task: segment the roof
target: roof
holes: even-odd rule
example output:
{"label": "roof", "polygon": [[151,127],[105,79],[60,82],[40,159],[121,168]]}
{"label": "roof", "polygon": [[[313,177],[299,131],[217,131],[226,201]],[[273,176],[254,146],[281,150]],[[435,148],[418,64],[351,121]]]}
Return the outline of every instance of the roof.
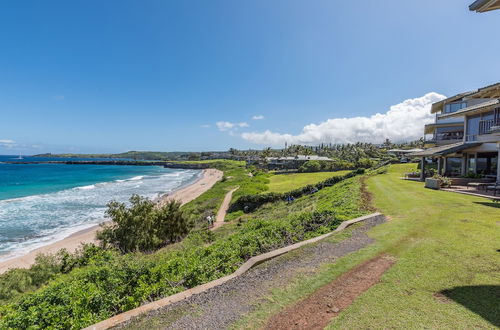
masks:
{"label": "roof", "polygon": [[498,9],[500,9],[500,0],[477,0],[469,6],[469,10],[479,12],[484,12],[493,10]]}
{"label": "roof", "polygon": [[309,156],[303,155],[296,155],[298,156],[280,157],[268,157],[265,159],[270,160],[291,160],[289,161],[297,160],[310,160],[327,161],[331,161],[331,159],[327,157],[320,156],[314,155],[307,155]]}
{"label": "roof", "polygon": [[491,110],[497,107],[500,103],[500,99],[495,99],[484,102],[468,107],[462,109],[453,113],[445,114],[441,115],[440,118],[444,118],[455,117],[474,114],[476,113],[480,113]]}
{"label": "roof", "polygon": [[468,97],[475,98],[500,98],[500,83],[496,83],[478,89],[476,92],[472,93],[473,94]]}
{"label": "roof", "polygon": [[500,98],[500,83],[496,83],[472,91],[461,93],[432,104],[431,109],[431,113],[437,113],[442,111],[444,104],[451,103],[462,99],[467,97],[468,98]]}
{"label": "roof", "polygon": [[473,94],[478,91],[476,90],[472,91],[471,91],[458,94],[445,99],[432,104],[431,109],[431,113],[436,113],[442,111],[442,106],[443,108],[444,104],[450,103],[461,99],[469,95]]}
{"label": "roof", "polygon": [[421,152],[425,150],[419,148],[416,148],[412,149],[391,149],[386,152],[404,153],[410,153]]}
{"label": "roof", "polygon": [[460,142],[457,143],[441,146],[430,148],[423,151],[410,154],[410,156],[415,157],[424,157],[441,156],[454,153],[480,145],[482,143],[468,143]]}
{"label": "roof", "polygon": [[424,126],[424,133],[427,134],[431,134],[434,130],[435,128],[442,127],[464,126],[464,121],[460,121],[458,122],[448,122],[436,123],[428,124]]}

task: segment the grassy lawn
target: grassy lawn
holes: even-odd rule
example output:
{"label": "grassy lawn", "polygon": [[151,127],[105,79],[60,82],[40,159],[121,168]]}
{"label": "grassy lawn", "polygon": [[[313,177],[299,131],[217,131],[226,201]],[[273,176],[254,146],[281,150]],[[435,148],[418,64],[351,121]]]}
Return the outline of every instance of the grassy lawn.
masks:
{"label": "grassy lawn", "polygon": [[373,205],[389,217],[390,221],[373,229],[369,234],[377,241],[368,247],[323,267],[317,274],[291,282],[288,287],[275,289],[272,295],[242,322],[235,324],[236,328],[256,328],[262,326],[270,315],[306,296],[358,264],[382,253],[388,253],[397,259],[396,264],[384,274],[380,282],[359,297],[330,324],[331,329],[403,328],[408,329],[469,329],[473,328],[490,329],[500,326],[498,307],[500,288],[500,255],[498,251],[500,244],[500,208],[483,198],[426,189],[422,183],[400,180],[401,174],[415,167],[411,165],[392,165],[388,173],[370,177],[367,181],[368,189],[373,195]]}
{"label": "grassy lawn", "polygon": [[284,174],[274,175],[269,178],[270,182],[268,185],[269,187],[269,192],[273,192],[280,193],[287,192],[310,184],[314,184],[332,177],[335,176],[340,176],[346,174],[351,171],[337,171],[335,172],[328,172],[306,173],[302,173]]}

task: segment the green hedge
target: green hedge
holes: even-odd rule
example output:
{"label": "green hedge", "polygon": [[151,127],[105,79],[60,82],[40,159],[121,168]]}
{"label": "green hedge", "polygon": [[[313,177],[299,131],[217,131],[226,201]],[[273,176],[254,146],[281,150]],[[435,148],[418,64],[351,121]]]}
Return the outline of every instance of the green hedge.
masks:
{"label": "green hedge", "polygon": [[309,185],[284,193],[271,193],[252,195],[244,195],[240,197],[230,206],[229,211],[231,212],[240,211],[251,212],[265,204],[268,203],[285,200],[290,196],[294,198],[298,198],[311,193],[314,189],[320,190],[324,188],[332,186],[342,181],[360,174],[364,173],[365,169],[358,169],[342,176],[335,176],[313,185]]}
{"label": "green hedge", "polygon": [[323,212],[304,213],[291,216],[287,219],[265,220],[256,219],[243,224],[240,232],[233,234],[210,245],[199,244],[192,247],[167,254],[149,255],[129,254],[122,256],[117,254],[112,258],[97,258],[85,267],[75,269],[69,274],[61,275],[44,287],[34,293],[26,294],[16,303],[0,307],[0,329],[7,329],[74,329],[81,328],[139,306],[143,303],[174,294],[232,273],[250,257],[282,247],[331,231],[341,223],[332,210]]}

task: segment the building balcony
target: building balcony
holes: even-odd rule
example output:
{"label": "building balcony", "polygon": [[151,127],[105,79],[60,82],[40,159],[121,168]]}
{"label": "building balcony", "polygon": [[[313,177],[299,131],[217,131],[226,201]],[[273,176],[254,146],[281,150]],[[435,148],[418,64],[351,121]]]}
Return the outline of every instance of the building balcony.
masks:
{"label": "building balcony", "polygon": [[463,132],[453,132],[451,133],[440,133],[434,134],[432,138],[426,140],[427,143],[431,143],[439,145],[443,145],[455,143],[463,141],[464,136]]}

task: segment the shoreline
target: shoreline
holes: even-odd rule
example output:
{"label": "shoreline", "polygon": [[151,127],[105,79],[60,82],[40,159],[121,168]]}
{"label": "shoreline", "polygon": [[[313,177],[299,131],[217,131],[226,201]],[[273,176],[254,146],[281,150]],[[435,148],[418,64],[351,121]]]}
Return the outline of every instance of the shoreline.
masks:
{"label": "shoreline", "polygon": [[[95,225],[78,231],[66,237],[30,251],[22,255],[16,256],[6,260],[0,261],[0,274],[12,268],[29,268],[35,261],[37,254],[53,254],[57,252],[61,249],[65,249],[72,252],[81,246],[82,243],[97,243],[95,236],[96,232],[100,229],[100,225]],[[222,179],[223,172],[215,169],[204,169],[197,180],[170,193],[159,197],[156,201],[161,204],[168,200],[174,199],[180,201],[183,205],[193,200],[211,188],[214,184]]]}

